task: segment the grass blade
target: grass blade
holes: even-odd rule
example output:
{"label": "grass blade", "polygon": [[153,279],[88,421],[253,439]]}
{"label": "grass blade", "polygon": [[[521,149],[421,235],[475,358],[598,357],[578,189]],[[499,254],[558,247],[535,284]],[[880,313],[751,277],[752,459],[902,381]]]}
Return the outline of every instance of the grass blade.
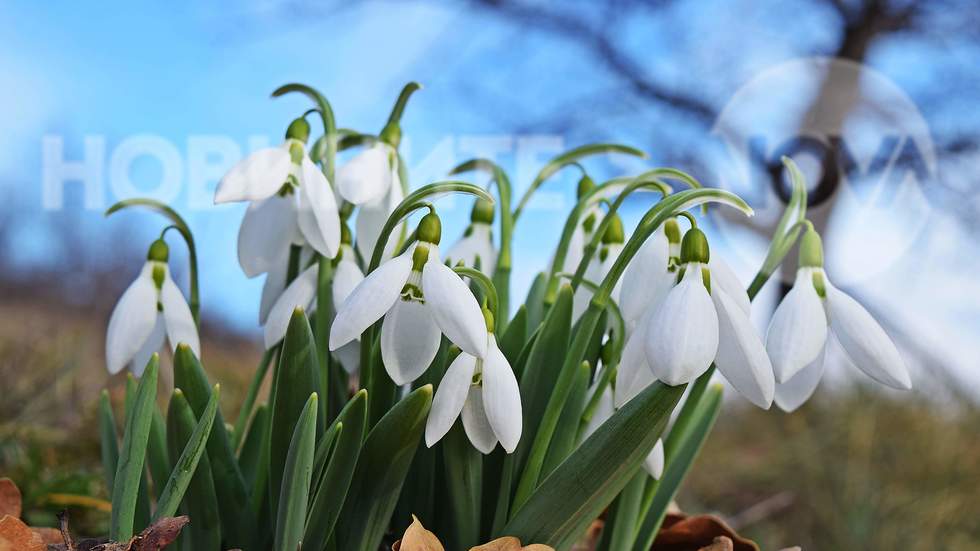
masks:
{"label": "grass blade", "polygon": [[113,486],[110,537],[116,541],[125,541],[132,537],[138,496],[143,479],[143,469],[156,397],[159,356],[154,353],[148,364],[133,396],[126,420],[123,440]]}

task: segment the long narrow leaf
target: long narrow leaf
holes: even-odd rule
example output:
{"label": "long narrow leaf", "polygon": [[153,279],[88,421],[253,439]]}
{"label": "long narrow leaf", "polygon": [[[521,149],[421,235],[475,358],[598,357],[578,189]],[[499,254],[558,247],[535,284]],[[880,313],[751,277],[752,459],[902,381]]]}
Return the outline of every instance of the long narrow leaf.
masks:
{"label": "long narrow leaf", "polygon": [[316,441],[317,418],[319,409],[317,395],[313,392],[308,399],[296,423],[284,466],[277,518],[274,551],[295,551],[301,548],[306,523]]}
{"label": "long narrow leaf", "polygon": [[207,441],[210,435],[217,410],[219,395],[219,386],[215,385],[210,399],[202,416],[198,422],[175,464],[174,468],[165,487],[161,493],[153,520],[157,520],[174,515],[195,472],[206,447]]}
{"label": "long narrow leaf", "polygon": [[139,490],[143,479],[143,469],[153,412],[155,406],[159,360],[155,353],[151,358],[145,370],[134,395],[127,415],[123,440],[113,486],[110,537],[116,541],[124,541],[133,536],[134,520]]}
{"label": "long narrow leaf", "polygon": [[103,389],[100,397],[99,410],[99,418],[101,449],[101,456],[108,496],[112,496],[115,475],[119,459],[118,439],[116,431],[115,421],[109,396],[108,391]]}
{"label": "long narrow leaf", "polygon": [[463,430],[462,423],[455,423],[443,441],[443,452],[445,468],[445,479],[449,500],[443,509],[451,519],[451,525],[453,529],[454,544],[449,547],[456,549],[467,549],[479,544],[482,497],[483,456],[470,443]]}
{"label": "long narrow leaf", "polygon": [[154,407],[147,449],[147,462],[152,480],[155,497],[159,500],[164,487],[170,477],[170,459],[167,448],[166,425],[160,410]]}

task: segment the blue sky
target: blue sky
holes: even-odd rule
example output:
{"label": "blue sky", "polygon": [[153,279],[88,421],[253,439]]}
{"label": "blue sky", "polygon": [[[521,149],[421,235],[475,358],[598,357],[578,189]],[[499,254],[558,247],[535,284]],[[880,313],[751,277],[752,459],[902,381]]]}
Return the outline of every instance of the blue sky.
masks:
{"label": "blue sky", "polygon": [[[0,10],[0,112],[5,130],[0,134],[0,176],[8,224],[0,243],[10,270],[55,264],[75,251],[64,237],[64,228],[94,244],[93,257],[113,251],[133,255],[129,269],[135,275],[145,247],[163,224],[151,215],[126,214],[106,222],[98,209],[84,209],[79,185],[67,184],[65,208],[52,212],[41,210],[42,137],[60,136],[68,161],[83,157],[85,136],[102,136],[106,174],[113,154],[129,137],[152,134],[171,144],[181,158],[181,182],[186,185],[191,140],[217,136],[239,154],[264,141],[278,142],[288,121],[308,106],[302,98],[271,100],[268,93],[284,82],[307,82],[329,95],[341,126],[377,133],[403,83],[413,79],[426,85],[412,100],[403,120],[414,186],[441,177],[454,163],[474,155],[474,144],[522,144],[520,156],[508,152],[500,158],[521,190],[548,156],[588,141],[625,141],[653,153],[648,163],[593,160],[587,165],[598,179],[641,170],[666,159],[683,163],[686,152],[704,150],[717,159],[725,149],[677,114],[624,89],[614,70],[598,59],[590,44],[462,3],[374,2],[344,6],[272,2],[224,3],[6,3]],[[666,13],[639,9],[616,21],[615,44],[634,59],[640,73],[679,91],[696,90],[704,101],[720,109],[759,74],[790,60],[831,50],[839,37],[830,9],[813,3],[676,2]],[[964,222],[978,211],[976,153],[938,161],[944,186],[959,193],[956,216],[927,189],[928,212],[897,212],[892,219],[923,226],[883,272],[852,284],[873,310],[888,317],[911,344],[933,349],[944,364],[963,375],[977,366],[980,298],[973,276],[978,265],[976,230]],[[980,95],[975,69],[980,53],[976,43],[951,34],[938,39],[927,33],[883,38],[873,46],[867,63],[912,99],[937,142],[977,132],[976,101]],[[195,193],[183,186],[172,204],[187,215],[200,243],[204,309],[240,330],[254,331],[260,280],[246,280],[235,262],[235,241],[242,205],[197,210],[192,194],[214,189],[216,177]],[[571,170],[551,183],[519,227],[513,296],[522,296],[534,272],[544,267],[571,201],[576,175]],[[748,281],[765,245],[760,239],[723,230],[716,228],[720,250],[731,252],[735,269]],[[856,233],[869,224],[858,214],[844,214],[847,230],[837,248],[854,258],[902,233],[894,229],[863,241]],[[163,172],[158,162],[142,157],[129,166],[129,177],[138,189],[154,189]],[[447,242],[461,231],[469,209],[466,200],[442,204]],[[569,15],[606,17],[599,4],[568,2]],[[628,204],[627,221],[636,219],[645,202]],[[103,205],[119,199],[106,181]],[[765,326],[765,298],[758,308],[759,324]],[[937,86],[955,84],[955,95]]]}

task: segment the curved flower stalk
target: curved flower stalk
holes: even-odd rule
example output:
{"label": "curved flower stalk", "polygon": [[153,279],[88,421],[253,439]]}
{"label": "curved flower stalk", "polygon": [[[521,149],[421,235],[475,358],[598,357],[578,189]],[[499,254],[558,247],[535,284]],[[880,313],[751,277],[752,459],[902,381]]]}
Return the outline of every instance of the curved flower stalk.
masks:
{"label": "curved flower stalk", "polygon": [[135,376],[139,377],[152,356],[159,351],[166,339],[174,350],[181,343],[186,344],[199,356],[200,346],[197,328],[191,311],[183,295],[170,276],[168,266],[169,248],[161,237],[152,243],[147,254],[147,260],[137,278],[126,290],[115,307],[109,321],[106,338],[106,359],[108,371],[114,375],[128,365]]}
{"label": "curved flower stalk", "polygon": [[911,388],[911,380],[903,359],[893,342],[865,308],[850,296],[834,286],[824,271],[822,244],[819,235],[807,221],[803,221],[807,228],[801,240],[798,271],[794,285],[775,311],[767,333],[766,347],[773,364],[777,381],[776,403],[782,410],[793,411],[805,402],[815,390],[822,375],[830,333],[837,339],[848,361],[880,384],[905,391]]}
{"label": "curved flower stalk", "polygon": [[463,351],[457,355],[450,365],[437,388],[425,429],[425,445],[430,448],[445,436],[458,417],[462,417],[464,431],[474,447],[484,455],[492,452],[498,441],[508,454],[516,450],[522,431],[522,407],[519,385],[510,364],[498,347],[494,333],[494,315],[485,306],[482,311],[486,321],[487,354],[483,359]]}
{"label": "curved flower stalk", "polygon": [[[624,229],[622,221],[618,214],[610,214],[610,222],[606,227],[601,237],[601,247],[598,255],[590,259],[583,276],[590,281],[601,281],[609,271],[621,252],[625,241]],[[573,301],[573,319],[577,319],[586,309],[593,293],[585,285],[579,285],[575,290]],[[615,302],[619,304],[621,281],[613,289],[611,296]]]}
{"label": "curved flower stalk", "polygon": [[417,243],[403,254],[385,262],[357,285],[339,308],[330,332],[329,349],[334,351],[354,340],[379,319],[383,317],[380,339],[382,361],[391,379],[398,385],[411,383],[425,371],[436,355],[442,333],[464,351],[479,358],[486,358],[487,342],[483,316],[475,297],[459,276],[439,260],[438,247],[441,236],[441,222],[432,209],[419,223]]}
{"label": "curved flower stalk", "polygon": [[[736,390],[757,406],[768,409],[773,401],[775,386],[772,367],[764,347],[739,299],[733,298],[746,292],[739,287],[725,283],[725,276],[718,277],[710,266],[707,238],[697,227],[685,233],[682,243],[678,282],[667,294],[659,305],[651,309],[641,320],[633,340],[639,335],[643,340],[646,362],[656,378],[669,385],[685,384],[700,376],[714,363]],[[631,354],[629,342],[623,358],[640,356]]]}
{"label": "curved flower stalk", "polygon": [[494,204],[482,199],[476,199],[471,214],[471,221],[461,238],[451,246],[446,255],[447,262],[452,266],[461,261],[464,266],[478,269],[489,277],[493,276],[497,260],[497,252],[493,243],[492,225],[494,218]]}
{"label": "curved flower stalk", "polygon": [[304,118],[297,118],[289,126],[283,146],[258,150],[235,165],[220,181],[215,196],[215,203],[250,201],[250,205],[242,222],[238,240],[239,263],[248,278],[268,272],[278,263],[282,262],[284,253],[291,244],[301,245],[308,244],[324,257],[333,258],[339,249],[340,225],[338,209],[331,186],[322,172],[306,155],[305,146],[311,129]]}

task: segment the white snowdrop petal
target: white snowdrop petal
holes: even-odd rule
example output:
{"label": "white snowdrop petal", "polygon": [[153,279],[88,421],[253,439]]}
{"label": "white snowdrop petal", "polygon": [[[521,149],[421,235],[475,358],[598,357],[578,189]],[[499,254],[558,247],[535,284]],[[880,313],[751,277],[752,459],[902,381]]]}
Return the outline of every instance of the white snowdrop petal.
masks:
{"label": "white snowdrop petal", "polygon": [[583,252],[585,245],[585,233],[580,224],[574,230],[571,237],[561,271],[568,273],[574,273],[583,258]]}
{"label": "white snowdrop petal", "polygon": [[701,264],[692,263],[687,265],[684,279],[672,289],[651,318],[645,345],[647,360],[656,378],[669,385],[678,385],[690,382],[707,370],[716,355],[718,347],[718,318],[711,298],[702,282]]}
{"label": "white snowdrop petal", "polygon": [[618,369],[614,394],[614,404],[616,408],[621,407],[638,394],[650,384],[656,380],[648,362],[645,349],[645,342],[649,321],[653,314],[651,312],[642,317],[636,330],[628,338],[625,344]]}
{"label": "white snowdrop petal", "polygon": [[826,354],[830,339],[815,359],[796,373],[793,377],[784,383],[777,383],[774,400],[778,407],[788,413],[796,410],[810,398],[818,386],[824,372]]}
{"label": "white snowdrop petal", "polygon": [[157,320],[157,292],[152,277],[153,262],[147,262],[138,277],[126,290],[120,298],[113,311],[109,321],[106,338],[106,359],[108,371],[112,374],[118,373],[132,360],[153,331]]}
{"label": "white snowdrop petal", "polygon": [[626,325],[637,323],[650,308],[656,307],[673,285],[674,275],[668,272],[668,260],[669,250],[667,238],[662,231],[658,230],[648,238],[626,268],[621,279],[622,285],[620,307]]}
{"label": "white snowdrop petal", "polygon": [[262,148],[250,154],[231,168],[218,184],[214,200],[216,204],[239,201],[256,201],[265,199],[275,194],[285,183],[292,165],[290,154],[287,147]]}
{"label": "white snowdrop petal", "polygon": [[[391,186],[389,192],[379,201],[362,205],[358,210],[355,224],[357,249],[366,262],[370,262],[375,246],[381,235],[382,230],[390,215],[403,199],[404,194],[400,184]],[[404,228],[404,222],[392,231],[384,248],[382,261],[389,259],[394,253]]]}
{"label": "white snowdrop petal", "polygon": [[133,375],[138,378],[142,375],[150,360],[154,353],[158,353],[161,349],[164,343],[166,336],[166,324],[162,315],[157,314],[152,331],[135,355],[130,363],[130,368]]}
{"label": "white snowdrop petal", "polygon": [[465,433],[475,448],[483,454],[488,454],[492,452],[497,442],[496,437],[488,419],[484,407],[482,389],[476,385],[471,385],[469,391],[468,396],[461,413]]}
{"label": "white snowdrop petal", "polygon": [[358,372],[360,365],[360,340],[354,340],[342,346],[334,352],[334,356],[340,363],[346,372],[350,375]]}
{"label": "white snowdrop petal", "polygon": [[296,308],[300,307],[308,310],[315,297],[318,277],[318,264],[314,264],[305,270],[289,284],[276,301],[270,311],[264,327],[264,342],[266,350],[271,348],[285,336],[292,315]]}
{"label": "white snowdrop petal", "polygon": [[751,311],[751,304],[746,290],[746,286],[742,283],[728,264],[721,258],[716,255],[712,255],[709,260],[709,270],[711,274],[711,284],[713,288],[717,287],[724,291],[743,311],[748,316]]}
{"label": "white snowdrop petal", "polygon": [[460,353],[450,365],[438,386],[434,395],[430,412],[426,423],[425,434],[426,447],[431,447],[442,438],[450,429],[460,414],[466,401],[476,365],[476,358],[466,353]]}
{"label": "white snowdrop petal", "polygon": [[329,349],[335,350],[360,336],[362,332],[384,315],[398,299],[401,291],[406,282],[412,267],[412,256],[402,255],[384,263],[366,277],[350,294],[343,304],[339,305],[337,314],[331,326]]}
{"label": "white snowdrop petal", "polygon": [[479,358],[487,357],[487,335],[486,324],[478,302],[470,289],[454,271],[433,258],[430,251],[430,258],[424,267],[422,275],[422,288],[426,303],[436,323],[449,340],[465,351]]}
{"label": "white snowdrop petal", "polygon": [[380,341],[382,360],[387,373],[397,385],[405,385],[417,379],[429,366],[437,354],[441,340],[440,331],[426,305],[416,301],[398,299],[384,317],[381,329]]}
{"label": "white snowdrop petal", "polygon": [[166,334],[172,349],[176,349],[177,345],[182,343],[190,347],[196,356],[200,358],[200,342],[197,327],[186,299],[168,273],[164,280],[161,292],[161,302],[163,306],[163,316],[166,327]]}
{"label": "white snowdrop petal", "polygon": [[645,471],[656,480],[659,480],[663,473],[665,460],[664,453],[664,448],[662,439],[658,439],[654,447],[645,459],[643,466]]}
{"label": "white snowdrop petal", "polygon": [[377,144],[358,153],[336,171],[337,184],[340,195],[353,204],[359,205],[379,200],[387,193],[392,183],[391,178],[391,169],[388,158],[388,149],[385,145]]}
{"label": "white snowdrop petal", "polygon": [[907,390],[911,388],[911,380],[904,361],[893,342],[865,308],[850,296],[839,290],[826,281],[826,290],[828,313],[831,329],[852,363],[878,382],[897,389]]}
{"label": "white snowdrop petal", "polygon": [[259,318],[259,325],[264,325],[268,317],[270,310],[285,288],[288,269],[288,252],[279,260],[272,263],[264,281],[260,299]]}
{"label": "white snowdrop petal", "polygon": [[298,241],[299,232],[296,220],[296,202],[293,196],[281,197],[276,195],[265,200],[253,202],[247,210],[241,224],[238,237],[238,252],[239,262],[247,277],[253,277],[271,270],[276,262],[288,253],[291,244]]}
{"label": "white snowdrop petal", "polygon": [[746,312],[742,309],[735,299],[731,298],[722,288],[714,288],[711,294],[718,317],[718,350],[715,361],[717,368],[737,391],[758,407],[767,409],[771,406],[775,390],[775,380],[771,363],[763,344]]}
{"label": "white snowdrop petal", "polygon": [[766,348],[771,360],[777,381],[787,381],[819,355],[827,339],[827,319],[823,302],[818,295],[812,281],[813,269],[801,268],[798,272],[794,285],[776,309],[769,326],[766,337]]}
{"label": "white snowdrop petal", "polygon": [[[592,417],[587,424],[582,434],[582,441],[587,439],[607,420],[611,417],[615,410],[613,392],[611,387],[607,386],[601,394],[595,410]],[[596,389],[595,384],[589,389],[588,396],[592,396]]]}
{"label": "white snowdrop petal", "polygon": [[519,386],[510,364],[499,349],[494,339],[491,336],[483,369],[483,399],[486,415],[495,435],[507,453],[512,453],[518,444],[522,431],[522,407]]}
{"label": "white snowdrop petal", "polygon": [[342,254],[345,255],[335,268],[332,285],[332,295],[335,308],[342,304],[353,291],[364,279],[363,273],[357,263],[352,260],[353,252],[348,246],[344,246]]}
{"label": "white snowdrop petal", "polygon": [[316,251],[328,258],[336,257],[340,244],[340,223],[338,209],[331,186],[323,174],[312,161],[304,157],[301,169],[302,179],[299,190],[298,217],[298,225],[304,237]]}

